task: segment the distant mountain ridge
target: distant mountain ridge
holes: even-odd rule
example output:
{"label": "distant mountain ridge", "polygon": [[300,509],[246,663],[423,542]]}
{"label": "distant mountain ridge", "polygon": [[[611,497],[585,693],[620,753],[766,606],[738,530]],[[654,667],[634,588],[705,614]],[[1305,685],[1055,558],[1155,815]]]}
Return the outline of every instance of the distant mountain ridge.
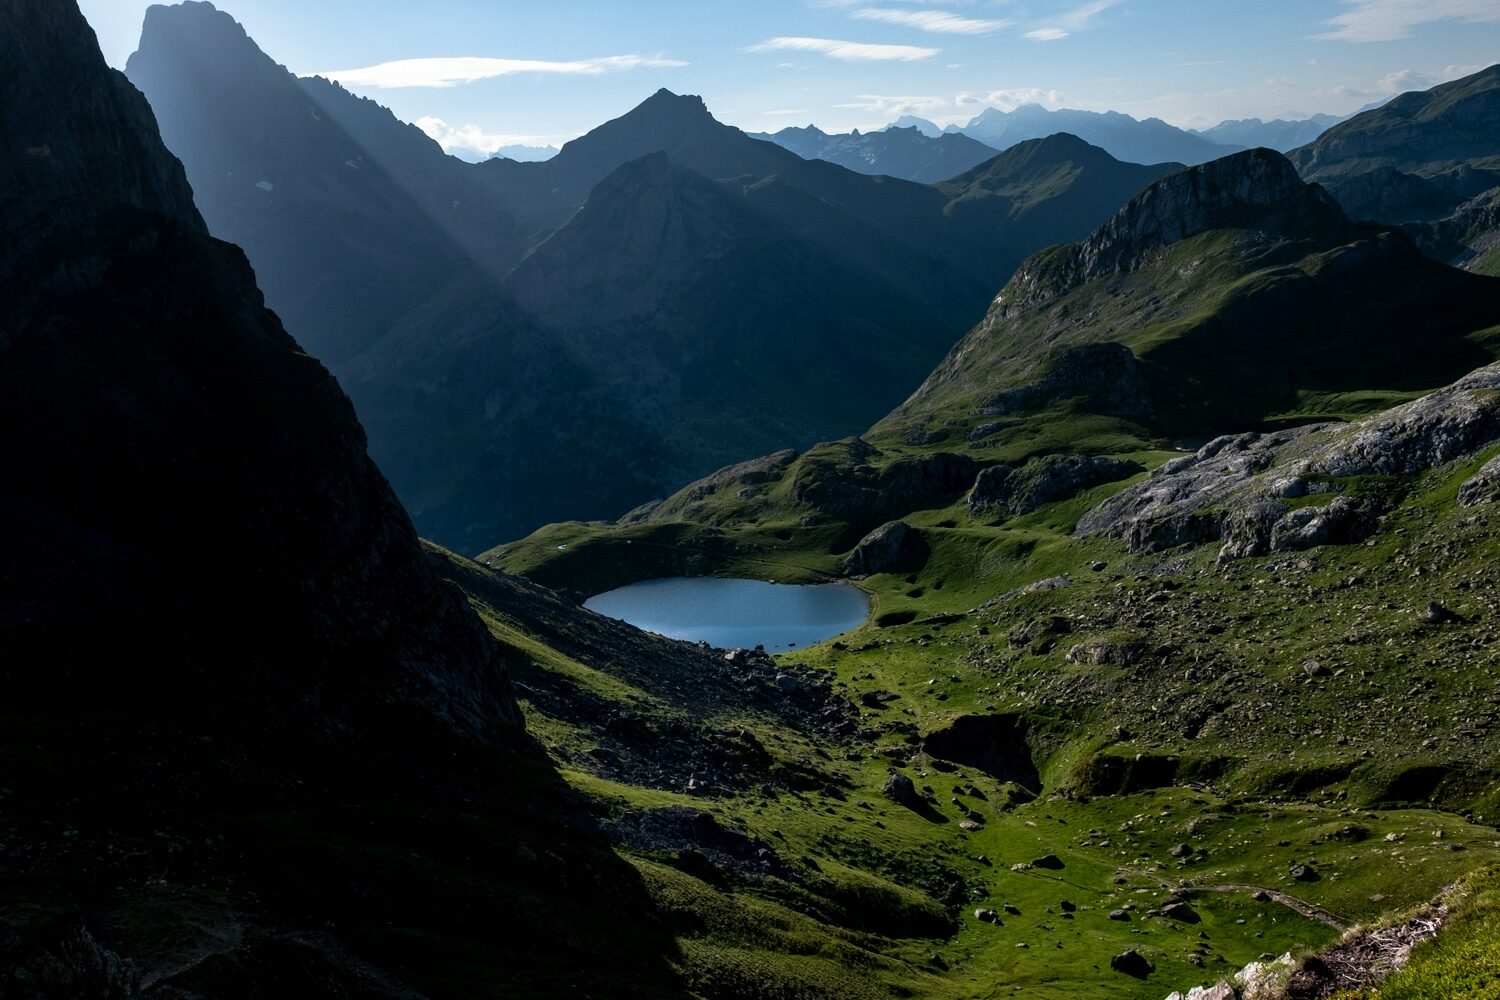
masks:
{"label": "distant mountain ridge", "polygon": [[1265,147],[1284,153],[1313,141],[1330,128],[1345,120],[1347,116],[1319,114],[1304,119],[1294,120],[1275,119],[1270,121],[1254,118],[1224,121],[1208,129],[1189,131],[1213,142],[1245,148]]}
{"label": "distant mountain ridge", "polygon": [[1236,151],[1241,147],[1216,143],[1153,118],[1142,120],[1117,112],[1097,112],[1069,109],[1049,110],[1038,104],[1025,104],[1009,112],[988,108],[963,126],[951,125],[944,131],[961,133],[982,143],[1003,150],[1019,142],[1058,133],[1073,134],[1105,150],[1118,160],[1135,163],[1177,162],[1193,165],[1213,160]]}
{"label": "distant mountain ridge", "polygon": [[751,137],[773,142],[807,159],[827,160],[862,174],[886,175],[921,183],[934,183],[950,179],[993,157],[998,150],[957,133],[929,135],[917,127],[893,127],[870,133],[828,134],[810,125],[802,128],[787,128],[773,134],[753,133]]}

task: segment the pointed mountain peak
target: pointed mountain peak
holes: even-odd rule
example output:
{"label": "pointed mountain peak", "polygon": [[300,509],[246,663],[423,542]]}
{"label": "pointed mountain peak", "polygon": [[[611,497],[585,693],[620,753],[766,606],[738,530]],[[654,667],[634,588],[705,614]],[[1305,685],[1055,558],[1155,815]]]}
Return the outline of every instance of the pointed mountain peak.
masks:
{"label": "pointed mountain peak", "polygon": [[673,117],[685,120],[713,119],[703,98],[696,95],[680,95],[662,87],[625,116],[648,115],[655,117]]}

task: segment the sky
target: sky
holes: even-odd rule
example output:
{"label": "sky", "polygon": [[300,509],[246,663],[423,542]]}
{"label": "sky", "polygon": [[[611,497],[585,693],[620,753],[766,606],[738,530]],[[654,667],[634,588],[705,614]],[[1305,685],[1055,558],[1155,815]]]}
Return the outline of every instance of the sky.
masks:
{"label": "sky", "polygon": [[[752,132],[813,123],[829,132],[879,128],[907,112],[944,124],[965,122],[987,106],[1008,110],[1022,103],[1122,112],[1202,128],[1233,117],[1298,118],[1317,113],[1345,114],[1404,90],[1422,89],[1500,62],[1500,0],[692,0],[219,0],[269,55],[296,73],[328,75],[419,124],[448,148],[488,151],[506,144],[557,145],[629,110],[659,88],[703,96],[717,118]],[[146,0],[80,0],[109,62],[122,67],[138,41]]]}

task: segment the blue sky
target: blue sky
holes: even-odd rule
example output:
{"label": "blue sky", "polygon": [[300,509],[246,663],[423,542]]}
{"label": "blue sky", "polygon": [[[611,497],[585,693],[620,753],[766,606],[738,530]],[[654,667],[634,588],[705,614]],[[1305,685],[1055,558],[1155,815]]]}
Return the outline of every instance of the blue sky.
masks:
{"label": "blue sky", "polygon": [[[1183,126],[1206,126],[1226,118],[1346,113],[1400,90],[1423,88],[1500,61],[1500,0],[807,0],[316,0],[220,0],[270,55],[296,72],[332,74],[451,144],[557,143],[626,111],[659,87],[703,95],[718,118],[753,132],[812,122],[830,131],[876,128],[908,111],[945,123],[966,120],[986,106],[1008,108],[1026,102],[1155,116]],[[147,3],[142,0],[80,0],[110,61],[121,66],[135,46]]]}

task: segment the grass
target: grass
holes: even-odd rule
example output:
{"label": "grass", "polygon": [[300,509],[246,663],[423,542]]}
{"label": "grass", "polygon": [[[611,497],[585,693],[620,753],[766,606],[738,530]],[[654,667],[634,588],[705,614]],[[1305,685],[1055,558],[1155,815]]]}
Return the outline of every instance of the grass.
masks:
{"label": "grass", "polygon": [[[816,753],[845,794],[754,790],[709,802],[606,782],[576,768],[566,774],[576,790],[628,810],[691,803],[767,842],[808,879],[802,886],[739,886],[729,896],[673,871],[670,893],[698,929],[677,934],[687,977],[718,990],[751,975],[793,996],[858,995],[873,981],[921,996],[968,997],[1018,989],[1037,997],[1150,997],[1220,978],[1266,953],[1313,951],[1339,938],[1339,929],[1231,886],[1276,888],[1352,926],[1419,903],[1500,856],[1494,817],[1500,782],[1483,776],[1496,754],[1491,699],[1500,689],[1487,631],[1424,628],[1416,615],[1435,596],[1468,616],[1486,615],[1500,543],[1453,503],[1458,486],[1489,454],[1392,491],[1399,504],[1371,545],[1323,549],[1270,567],[1265,560],[1215,567],[1212,550],[1183,553],[1168,570],[1107,540],[1072,538],[1077,517],[1119,485],[1000,524],[980,522],[958,504],[908,516],[930,549],[919,571],[866,578],[878,617],[904,613],[911,622],[882,628],[874,623],[794,656],[831,674],[848,695],[887,690],[896,700],[865,712],[855,752],[808,737],[757,730],[787,758]],[[495,556],[545,579],[592,581],[605,577],[623,549],[664,538],[708,555],[702,571],[789,579],[834,571],[839,526],[805,518],[770,487],[759,524],[563,525]],[[1000,713],[1023,717],[1045,792],[1037,799],[980,770],[915,756],[912,741],[967,716]],[[896,805],[879,792],[893,765],[933,792],[924,813]],[[1069,649],[1091,642],[1140,645],[1145,658],[1129,664],[1070,662]],[[819,920],[830,938],[759,937],[750,925],[775,915]],[[1145,914],[1168,889],[1186,885],[1202,923],[1186,926]],[[964,887],[954,936],[907,930],[929,924],[952,883]],[[1145,953],[1159,970],[1142,984],[1109,970],[1109,957],[1129,947]],[[1013,642],[1019,628],[1054,615],[1070,629],[1051,646]],[[1074,584],[977,607],[1038,580],[1062,574]],[[1021,911],[994,925],[973,920],[972,910],[1010,903]],[[1064,859],[1062,871],[1010,869],[1046,853]],[[1334,675],[1310,682],[1300,665],[1315,657]],[[1319,880],[1299,883],[1290,874],[1293,863],[1312,863]],[[1108,921],[1109,910],[1135,903],[1131,921]],[[984,817],[978,831],[957,825],[971,809]],[[629,694],[600,681],[591,689],[612,698]],[[1133,451],[1151,466],[1171,453]],[[535,717],[532,729],[548,738],[550,722]],[[1194,849],[1185,860],[1171,853],[1182,842]],[[741,499],[709,497],[731,510]],[[1347,490],[1386,489],[1356,481]],[[1064,920],[1063,898],[1079,908]]]}

